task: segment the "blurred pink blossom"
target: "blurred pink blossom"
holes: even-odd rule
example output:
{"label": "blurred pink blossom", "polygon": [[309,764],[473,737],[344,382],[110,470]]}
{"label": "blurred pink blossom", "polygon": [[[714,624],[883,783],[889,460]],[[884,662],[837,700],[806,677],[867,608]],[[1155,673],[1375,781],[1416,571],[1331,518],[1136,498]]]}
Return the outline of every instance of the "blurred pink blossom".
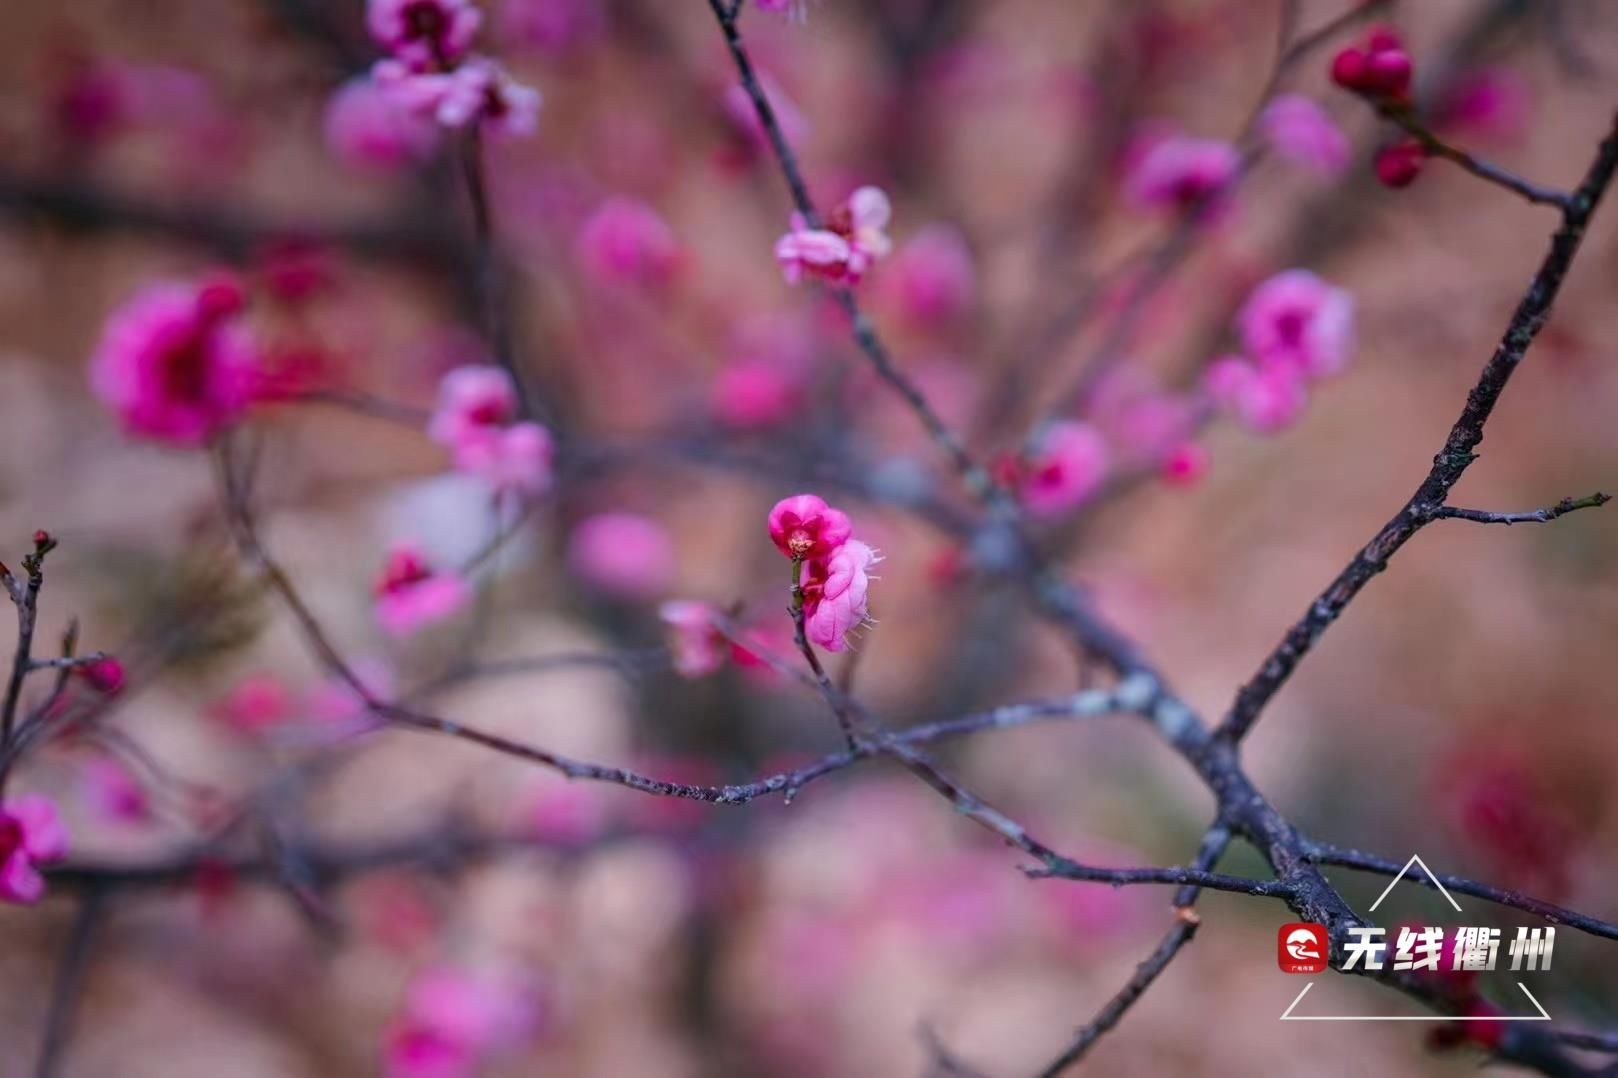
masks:
{"label": "blurred pink blossom", "polygon": [[449,72],[418,72],[395,60],[380,60],[371,71],[377,85],[415,115],[430,117],[446,128],[459,129],[476,122],[491,133],[513,137],[527,136],[537,129],[537,120],[542,98],[539,92],[512,79],[505,69],[492,60],[482,56],[470,58]]}
{"label": "blurred pink blossom", "polygon": [[384,1071],[392,1078],[454,1078],[471,1075],[488,1056],[522,1042],[536,1030],[539,1008],[533,994],[512,983],[447,966],[424,971],[412,984],[403,1011],[386,1037]]}
{"label": "blurred pink blossom", "polygon": [[1189,437],[1195,427],[1197,406],[1191,398],[1162,390],[1155,377],[1133,365],[1121,365],[1101,379],[1092,393],[1088,409],[1088,415],[1115,448],[1122,460],[1135,465],[1158,465]]}
{"label": "blurred pink blossom", "polygon": [[585,783],[559,782],[550,777],[536,789],[528,807],[527,831],[539,842],[557,846],[572,847],[587,845],[602,834],[606,826],[606,807],[597,789]]}
{"label": "blurred pink blossom", "polygon": [[1204,376],[1203,387],[1215,404],[1232,414],[1241,425],[1256,434],[1273,434],[1285,429],[1299,419],[1307,403],[1307,394],[1301,375],[1291,368],[1277,365],[1258,367],[1240,356],[1227,356],[1212,362]]}
{"label": "blurred pink blossom", "polygon": [[823,228],[809,228],[801,215],[793,213],[790,231],[777,241],[774,254],[788,283],[796,283],[806,274],[835,283],[856,285],[868,270],[891,250],[891,242],[884,231],[891,217],[891,205],[884,191],[873,186],[864,186],[854,191],[847,201],[834,210]]}
{"label": "blurred pink blossom", "polygon": [[829,555],[804,562],[802,586],[805,633],[810,641],[829,651],[839,652],[847,649],[847,636],[868,622],[869,569],[882,559],[874,550],[859,540],[849,539]]}
{"label": "blurred pink blossom", "polygon": [[1353,344],[1354,299],[1348,291],[1330,285],[1306,269],[1290,269],[1267,279],[1255,289],[1237,314],[1237,329],[1246,350],[1261,367],[1285,367],[1301,377],[1320,378],[1339,373],[1346,366]]}
{"label": "blurred pink blossom", "polygon": [[699,678],[716,672],[724,663],[725,640],[716,627],[717,612],[710,604],[691,600],[669,600],[658,609],[661,620],[671,628],[671,648],[675,671],[685,678]]}
{"label": "blurred pink blossom", "polygon": [[114,824],[142,823],[151,818],[151,805],[146,790],[123,763],[111,756],[97,755],[85,761],[78,777],[83,802],[96,817]]}
{"label": "blurred pink blossom", "polygon": [[67,854],[68,833],[53,803],[41,795],[26,795],[0,803],[0,901],[22,904],[35,904],[45,893],[45,881],[36,866],[61,860]]}
{"label": "blurred pink blossom", "polygon": [[508,427],[473,434],[463,439],[454,449],[454,462],[457,470],[481,479],[497,492],[509,492],[533,496],[542,494],[549,489],[553,478],[554,443],[547,429],[534,422],[521,422]]}
{"label": "blurred pink blossom", "polygon": [[1064,419],[1050,424],[1041,436],[1035,449],[1029,458],[1019,488],[1020,499],[1030,512],[1037,516],[1052,516],[1068,511],[1082,504],[1099,491],[1111,471],[1111,457],[1105,438],[1092,424]]}
{"label": "blurred pink blossom", "polygon": [[375,614],[381,627],[392,636],[403,637],[453,615],[465,606],[471,595],[465,580],[453,573],[433,571],[419,548],[409,544],[399,544],[392,549],[376,586]]}
{"label": "blurred pink blossom", "polygon": [[840,510],[830,507],[823,499],[811,494],[801,494],[780,500],[769,513],[767,524],[771,539],[784,555],[795,560],[828,557],[846,542],[852,534],[852,525],[847,515]]}
{"label": "blurred pink blossom", "polygon": [[257,351],[236,317],[243,303],[240,289],[232,280],[222,277],[196,284],[167,281],[147,285],[109,316],[90,364],[91,387],[99,399],[119,415],[127,432],[182,446],[199,446],[236,421],[251,402],[258,359]]}
{"label": "blurred pink blossom", "polygon": [[657,286],[669,281],[681,258],[680,246],[669,226],[652,206],[631,198],[616,196],[606,200],[584,221],[576,237],[575,250],[582,266],[597,283],[625,282]]}
{"label": "blurred pink blossom", "polygon": [[1162,462],[1161,471],[1164,481],[1174,486],[1193,486],[1207,474],[1211,464],[1210,455],[1206,447],[1197,442],[1187,441],[1173,448]]}
{"label": "blurred pink blossom", "polygon": [[923,228],[896,252],[885,275],[885,294],[891,296],[902,315],[916,326],[935,326],[956,320],[968,309],[975,296],[976,278],[971,252],[960,232],[950,225],[934,224]]}
{"label": "blurred pink blossom", "polygon": [[674,574],[674,550],[668,532],[660,523],[646,516],[627,512],[605,512],[585,519],[573,529],[568,546],[568,564],[572,571],[591,587],[616,598],[632,601],[649,599],[668,588]]}
{"label": "blurred pink blossom", "polygon": [[438,131],[433,123],[405,106],[397,97],[368,77],[357,77],[345,83],[333,95],[327,105],[324,122],[325,141],[330,152],[345,166],[360,172],[388,173],[400,170],[425,160],[437,145]]}
{"label": "blurred pink blossom", "polygon": [[1149,209],[1166,208],[1184,212],[1202,205],[1210,212],[1217,210],[1236,177],[1241,157],[1233,144],[1220,140],[1200,138],[1178,133],[1154,132],[1145,137],[1143,144],[1135,147],[1124,182],[1125,196],[1136,206]]}
{"label": "blurred pink blossom", "polygon": [[265,672],[257,672],[242,678],[212,708],[213,714],[239,732],[251,734],[258,734],[291,718],[293,713],[293,695],[278,676]]}
{"label": "blurred pink blossom", "polygon": [[774,362],[760,359],[735,362],[721,370],[714,380],[711,391],[711,408],[718,421],[732,428],[746,430],[766,428],[783,423],[796,413],[801,393],[797,378]]}
{"label": "blurred pink blossom", "polygon": [[1310,98],[1295,94],[1277,96],[1265,109],[1260,120],[1260,127],[1275,153],[1320,175],[1329,177],[1341,174],[1349,166],[1352,149],[1350,142],[1340,127],[1323,108]]}
{"label": "blurred pink blossom", "polygon": [[518,399],[511,377],[503,368],[489,364],[472,364],[451,369],[439,382],[437,404],[428,424],[428,436],[437,443],[453,450],[462,443],[509,424],[517,418]]}
{"label": "blurred pink blossom", "polygon": [[367,27],[374,40],[414,70],[422,71],[456,61],[466,54],[482,23],[482,14],[470,0],[367,0]]}
{"label": "blurred pink blossom", "polygon": [[1520,75],[1506,68],[1486,67],[1468,73],[1460,77],[1440,101],[1435,112],[1434,125],[1452,133],[1504,142],[1520,139],[1527,130],[1532,116],[1532,97],[1527,83]]}

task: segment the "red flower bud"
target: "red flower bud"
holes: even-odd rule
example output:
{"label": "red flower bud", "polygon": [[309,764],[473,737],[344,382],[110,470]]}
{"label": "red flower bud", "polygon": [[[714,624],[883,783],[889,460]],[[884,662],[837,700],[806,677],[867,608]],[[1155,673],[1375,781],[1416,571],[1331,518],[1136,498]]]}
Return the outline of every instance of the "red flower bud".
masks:
{"label": "red flower bud", "polygon": [[1408,93],[1412,75],[1412,63],[1409,55],[1401,49],[1391,49],[1372,53],[1365,61],[1364,84],[1366,91],[1379,96],[1392,97],[1403,97]]}
{"label": "red flower bud", "polygon": [[240,311],[246,300],[241,286],[234,276],[223,272],[211,276],[202,283],[197,294],[198,313],[205,319],[214,320],[226,318]]}
{"label": "red flower bud", "polygon": [[1356,92],[1364,91],[1368,57],[1364,51],[1350,46],[1338,52],[1333,60],[1330,72],[1333,82],[1343,88]]}
{"label": "red flower bud", "polygon": [[122,663],[114,657],[106,657],[81,668],[83,676],[95,690],[106,695],[113,695],[119,692],[124,686],[126,674]]}
{"label": "red flower bud", "polygon": [[1374,167],[1379,181],[1388,187],[1398,189],[1408,186],[1420,175],[1427,154],[1421,144],[1413,139],[1405,139],[1385,147],[1376,155]]}
{"label": "red flower bud", "polygon": [[45,546],[51,542],[51,538],[48,532],[41,529],[34,532],[32,537],[33,541],[36,546]]}
{"label": "red flower bud", "polygon": [[1389,50],[1403,50],[1403,40],[1395,28],[1385,25],[1379,25],[1370,29],[1366,38],[1366,48],[1373,53],[1377,53]]}

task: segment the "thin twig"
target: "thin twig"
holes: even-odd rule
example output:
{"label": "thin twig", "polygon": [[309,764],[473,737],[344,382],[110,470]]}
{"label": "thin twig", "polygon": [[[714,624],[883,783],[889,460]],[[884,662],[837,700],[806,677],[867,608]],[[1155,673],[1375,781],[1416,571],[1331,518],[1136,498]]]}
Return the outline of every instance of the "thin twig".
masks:
{"label": "thin twig", "polygon": [[1488,524],[1547,523],[1576,510],[1602,506],[1611,500],[1611,496],[1599,492],[1590,496],[1579,499],[1565,498],[1552,506],[1524,512],[1494,512],[1465,508],[1443,506],[1434,514],[1437,519],[1458,519]]}

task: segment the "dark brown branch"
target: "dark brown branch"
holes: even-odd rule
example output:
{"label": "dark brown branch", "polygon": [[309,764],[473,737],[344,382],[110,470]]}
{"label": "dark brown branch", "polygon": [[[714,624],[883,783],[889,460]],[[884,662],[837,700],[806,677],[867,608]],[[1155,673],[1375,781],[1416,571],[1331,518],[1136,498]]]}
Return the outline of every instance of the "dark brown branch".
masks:
{"label": "dark brown branch", "polygon": [[107,896],[102,888],[92,886],[82,896],[66,943],[59,960],[35,1071],[36,1078],[50,1078],[57,1073],[73,1025],[92,953],[93,936],[103,919]]}
{"label": "dark brown branch", "polygon": [[1552,506],[1526,512],[1493,512],[1464,508],[1444,506],[1435,513],[1437,519],[1458,519],[1488,524],[1547,523],[1576,510],[1602,506],[1611,500],[1611,496],[1599,492],[1581,499],[1566,498]]}

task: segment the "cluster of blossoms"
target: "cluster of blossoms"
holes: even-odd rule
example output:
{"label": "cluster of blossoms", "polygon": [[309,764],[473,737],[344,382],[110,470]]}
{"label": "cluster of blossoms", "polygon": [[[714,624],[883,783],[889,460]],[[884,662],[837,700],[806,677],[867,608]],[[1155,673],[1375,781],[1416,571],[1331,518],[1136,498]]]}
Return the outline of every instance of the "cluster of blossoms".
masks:
{"label": "cluster of blossoms", "polygon": [[1343,371],[1353,346],[1353,296],[1345,290],[1331,285],[1307,270],[1292,269],[1273,276],[1257,287],[1238,312],[1236,327],[1246,356],[1226,356],[1211,363],[1202,383],[1212,401],[1256,434],[1276,433],[1298,420],[1307,402],[1307,385]]}
{"label": "cluster of blossoms", "polygon": [[778,549],[794,563],[806,634],[809,640],[833,653],[847,649],[847,636],[870,621],[868,606],[869,570],[881,558],[869,545],[852,538],[852,524],[847,515],[813,494],[801,494],[779,501],[768,516],[768,533]]}
{"label": "cluster of blossoms", "polygon": [[37,866],[60,860],[67,854],[68,835],[55,807],[49,800],[35,794],[0,803],[0,900],[31,905],[44,895],[45,884]]}
{"label": "cluster of blossoms", "polygon": [[[1330,70],[1332,80],[1339,86],[1364,98],[1384,112],[1396,112],[1409,109],[1413,70],[1412,60],[1397,32],[1388,26],[1371,29],[1361,43],[1342,49],[1333,59]],[[1421,172],[1427,155],[1426,147],[1416,138],[1406,136],[1382,148],[1375,158],[1375,170],[1379,180],[1389,187],[1402,188],[1413,182]]]}
{"label": "cluster of blossoms", "polygon": [[503,368],[487,364],[473,364],[450,370],[440,382],[438,404],[428,424],[428,436],[451,452],[455,469],[484,481],[496,494],[540,495],[551,486],[554,443],[548,431],[536,422],[518,421],[519,403],[513,380]]}
{"label": "cluster of blossoms", "polygon": [[145,286],[109,317],[90,364],[91,387],[98,398],[119,416],[126,432],[184,447],[200,446],[241,417],[253,400],[258,387],[259,356],[240,316],[245,302],[241,287],[232,277],[217,275],[199,282],[162,281]]}
{"label": "cluster of blossoms", "polygon": [[535,128],[540,101],[538,92],[515,81],[495,60],[470,51],[482,21],[481,12],[468,0],[369,0],[367,25],[372,37],[391,54],[376,64],[370,73],[374,84],[412,115],[431,118],[444,127],[455,129],[479,123],[488,131],[515,136],[530,134]]}
{"label": "cluster of blossoms", "polygon": [[892,244],[885,230],[891,217],[891,204],[885,192],[875,186],[862,186],[833,211],[823,227],[811,228],[801,214],[792,214],[790,231],[777,240],[774,253],[788,283],[796,283],[807,274],[834,284],[856,285],[875,262],[889,254]]}

